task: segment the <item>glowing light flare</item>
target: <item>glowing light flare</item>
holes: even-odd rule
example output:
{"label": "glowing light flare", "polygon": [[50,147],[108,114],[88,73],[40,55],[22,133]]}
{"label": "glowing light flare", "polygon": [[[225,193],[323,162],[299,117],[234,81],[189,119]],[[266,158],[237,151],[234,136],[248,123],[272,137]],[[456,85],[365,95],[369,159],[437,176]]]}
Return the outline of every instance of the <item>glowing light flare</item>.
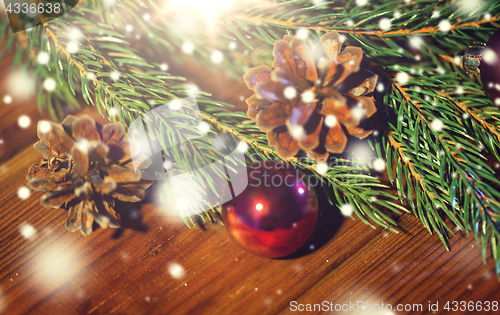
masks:
{"label": "glowing light flare", "polygon": [[262,211],[263,210],[263,206],[262,203],[257,203],[255,208],[256,208],[257,211]]}
{"label": "glowing light flare", "polygon": [[304,194],[305,190],[303,187],[299,187],[298,190],[299,194]]}

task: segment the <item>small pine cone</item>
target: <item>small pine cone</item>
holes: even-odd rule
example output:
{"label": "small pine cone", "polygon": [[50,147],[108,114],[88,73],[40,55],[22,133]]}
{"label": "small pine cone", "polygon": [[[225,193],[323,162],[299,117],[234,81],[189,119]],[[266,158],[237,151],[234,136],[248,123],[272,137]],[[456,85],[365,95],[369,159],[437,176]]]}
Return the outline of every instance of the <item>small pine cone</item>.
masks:
{"label": "small pine cone", "polygon": [[285,35],[283,39],[275,42],[273,68],[263,65],[251,69],[244,77],[245,84],[256,93],[246,100],[248,107],[248,115],[262,131],[266,132],[269,144],[276,148],[277,153],[284,159],[297,155],[300,150],[307,152],[308,157],[317,161],[325,161],[331,153],[339,154],[344,151],[347,141],[342,125],[349,134],[360,139],[367,137],[372,132],[368,118],[376,112],[374,100],[371,95],[376,85],[378,76],[366,70],[359,71],[363,53],[361,48],[350,46],[341,51],[343,43],[337,31],[332,31],[321,37],[319,44],[313,53],[307,42],[296,37]]}
{"label": "small pine cone", "polygon": [[[43,153],[43,159],[29,167],[27,178],[29,187],[35,190],[49,192],[41,197],[41,204],[48,207],[63,207],[69,210],[66,226],[72,232],[79,230],[86,236],[92,232],[92,225],[95,220],[102,228],[111,227],[116,228],[120,227],[119,218],[114,209],[116,199],[127,202],[137,202],[144,199],[145,191],[153,182],[141,179],[141,169],[134,171],[133,160],[138,161],[138,157],[132,158],[124,126],[120,123],[109,123],[103,126],[97,123],[88,114],[77,117],[69,115],[61,124],[44,121],[39,122],[37,132],[39,140],[33,147]],[[140,165],[147,168],[147,162]]]}

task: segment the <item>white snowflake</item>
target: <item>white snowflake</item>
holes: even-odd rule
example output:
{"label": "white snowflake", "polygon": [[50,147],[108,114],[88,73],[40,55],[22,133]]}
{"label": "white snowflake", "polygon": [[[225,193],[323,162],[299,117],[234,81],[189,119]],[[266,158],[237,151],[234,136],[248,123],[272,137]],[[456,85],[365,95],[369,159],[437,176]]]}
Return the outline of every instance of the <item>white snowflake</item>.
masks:
{"label": "white snowflake", "polygon": [[169,68],[168,64],[164,63],[163,62],[160,66],[160,70],[166,72]]}
{"label": "white snowflake", "polygon": [[422,46],[423,42],[422,38],[417,36],[412,36],[409,41],[412,46],[418,49],[419,48]]}
{"label": "white snowflake", "polygon": [[66,49],[69,52],[67,53],[73,54],[77,53],[79,49],[79,43],[75,41],[71,41],[67,44]]}
{"label": "white snowflake", "polygon": [[167,269],[169,273],[173,278],[178,279],[178,280],[183,278],[185,274],[185,269],[179,264],[175,262],[171,262],[173,263],[168,264]]}
{"label": "white snowflake", "polygon": [[55,89],[57,85],[56,81],[52,78],[48,78],[43,81],[43,86],[47,91],[51,91],[55,90]]}
{"label": "white snowflake", "polygon": [[357,0],[355,1],[358,6],[363,6],[367,5],[368,1],[369,0]]}
{"label": "white snowflake", "polygon": [[441,32],[445,32],[445,33],[450,31],[452,26],[449,20],[445,19],[442,19],[438,25],[438,27]]}
{"label": "white snowflake", "polygon": [[495,98],[494,103],[496,106],[500,106],[500,98]]}
{"label": "white snowflake", "polygon": [[404,85],[408,83],[410,78],[408,74],[404,72],[399,72],[396,76],[396,80],[399,84]]}
{"label": "white snowflake", "polygon": [[434,131],[438,131],[438,132],[442,130],[444,126],[443,122],[439,119],[434,119],[431,123],[431,127]]}
{"label": "white snowflake", "polygon": [[292,125],[289,127],[289,131],[292,137],[298,140],[301,140],[304,136],[305,132],[303,126],[299,125]]}
{"label": "white snowflake", "polygon": [[31,120],[29,116],[25,115],[21,115],[18,119],[18,125],[22,128],[24,129],[29,127],[31,123]]}
{"label": "white snowflake", "polygon": [[199,93],[200,89],[194,84],[190,84],[189,86],[188,84],[186,91],[189,96],[195,96]]}
{"label": "white snowflake", "polygon": [[134,28],[133,25],[129,24],[128,23],[125,27],[125,30],[130,33],[131,32],[132,32]]}
{"label": "white snowflake", "polygon": [[183,52],[189,55],[190,55],[194,52],[195,46],[192,42],[186,41],[188,42],[184,42],[181,49],[182,49]]}
{"label": "white snowflake", "polygon": [[457,65],[461,65],[462,63],[462,58],[463,60],[462,56],[455,56],[454,59],[454,63]]}
{"label": "white snowflake", "polygon": [[346,25],[349,27],[355,26],[354,25],[354,21],[350,19],[346,21]]}
{"label": "white snowflake", "polygon": [[113,117],[117,115],[118,114],[118,110],[114,107],[113,107],[109,109],[108,114]]}
{"label": "white snowflake", "polygon": [[396,19],[400,17],[401,17],[401,12],[399,11],[395,11],[394,14],[394,18],[396,18]]}
{"label": "white snowflake", "polygon": [[481,60],[485,62],[489,65],[495,65],[498,59],[496,52],[489,48],[485,48],[481,57],[482,58]]}
{"label": "white snowflake", "polygon": [[229,49],[231,50],[235,50],[237,47],[237,43],[235,41],[231,41],[228,46]]}
{"label": "white snowflake", "polygon": [[348,217],[352,216],[353,212],[354,214],[354,210],[351,204],[345,204],[340,207],[340,210],[343,216]]}
{"label": "white snowflake", "polygon": [[283,92],[285,97],[288,99],[292,99],[296,97],[297,92],[295,88],[291,86],[287,86],[284,90]]}
{"label": "white snowflake", "polygon": [[151,15],[150,13],[147,13],[143,14],[143,20],[147,22],[148,21],[151,19]]}
{"label": "white snowflake", "polygon": [[248,144],[242,141],[240,141],[240,142],[237,147],[238,148],[236,148],[238,152],[242,153],[246,153],[247,152],[249,148]]}
{"label": "white snowflake", "polygon": [[377,158],[373,163],[373,167],[376,171],[381,172],[385,169],[386,164],[384,160],[380,159]]}
{"label": "white snowflake", "polygon": [[166,159],[163,164],[165,169],[168,170],[169,170],[173,167],[173,163],[170,160]]}
{"label": "white snowflake", "polygon": [[96,77],[94,72],[88,72],[87,75],[87,80],[90,80],[91,81],[95,79],[95,77]]}
{"label": "white snowflake", "polygon": [[386,31],[390,29],[391,27],[391,20],[388,18],[382,18],[379,22],[379,26],[382,31]]}
{"label": "white snowflake", "polygon": [[120,72],[116,71],[112,71],[110,75],[111,79],[115,81],[118,81],[120,77]]}
{"label": "white snowflake", "polygon": [[318,162],[320,163],[317,163],[316,170],[319,174],[324,175],[328,172],[329,167],[328,167],[327,163],[322,162]]}
{"label": "white snowflake", "polygon": [[182,102],[178,99],[174,99],[176,100],[172,100],[169,104],[169,109],[175,111],[177,111],[181,109],[182,107]]}
{"label": "white snowflake", "polygon": [[324,123],[326,126],[330,128],[335,126],[338,122],[338,120],[336,116],[332,115],[327,115],[325,118]]}
{"label": "white snowflake", "polygon": [[311,90],[305,90],[301,95],[302,101],[306,104],[312,103],[315,98],[315,95],[313,91]]}
{"label": "white snowflake", "polygon": [[37,60],[38,64],[45,65],[49,62],[50,58],[50,55],[48,53],[41,51],[37,56]]}
{"label": "white snowflake", "polygon": [[487,13],[483,15],[483,19],[487,20],[491,20],[492,16],[490,13]]}
{"label": "white snowflake", "polygon": [[198,124],[198,131],[203,134],[207,134],[210,130],[210,125],[206,122],[203,121]]}
{"label": "white snowflake", "polygon": [[305,40],[308,38],[309,34],[309,30],[306,28],[299,28],[297,32],[296,31],[296,36],[298,39]]}
{"label": "white snowflake", "polygon": [[28,223],[24,223],[19,227],[19,231],[23,237],[27,239],[30,239],[34,238],[37,232],[35,228],[32,225]]}
{"label": "white snowflake", "polygon": [[9,104],[12,103],[13,99],[12,96],[8,95],[6,95],[3,97],[3,101],[5,104]]}
{"label": "white snowflake", "polygon": [[464,91],[463,87],[457,87],[455,91],[455,93],[459,94],[463,94],[464,92]]}
{"label": "white snowflake", "polygon": [[211,57],[211,61],[216,64],[218,64],[222,62],[224,58],[223,52],[216,50],[212,52]]}
{"label": "white snowflake", "polygon": [[31,193],[31,191],[28,187],[24,186],[23,186],[19,188],[17,192],[18,197],[22,200],[25,200],[29,198]]}
{"label": "white snowflake", "polygon": [[378,83],[376,87],[376,90],[379,92],[383,92],[385,91],[385,87],[383,83]]}
{"label": "white snowflake", "polygon": [[436,69],[436,72],[439,74],[444,74],[445,72],[445,71],[442,67],[438,66]]}
{"label": "white snowflake", "polygon": [[438,10],[434,10],[432,13],[431,19],[432,18],[436,18],[440,16],[440,12]]}
{"label": "white snowflake", "polygon": [[49,121],[41,120],[38,124],[38,130],[40,130],[40,132],[45,133],[49,132],[52,128],[51,123]]}

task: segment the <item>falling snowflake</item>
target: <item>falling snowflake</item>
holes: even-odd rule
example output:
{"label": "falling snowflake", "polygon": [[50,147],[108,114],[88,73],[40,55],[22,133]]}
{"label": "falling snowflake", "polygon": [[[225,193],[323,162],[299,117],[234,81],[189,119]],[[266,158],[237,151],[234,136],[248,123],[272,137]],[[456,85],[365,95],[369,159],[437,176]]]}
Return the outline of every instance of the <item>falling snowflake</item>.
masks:
{"label": "falling snowflake", "polygon": [[207,134],[210,130],[210,126],[207,122],[203,122],[203,121],[199,123],[198,127],[198,131],[203,134]]}
{"label": "falling snowflake", "polygon": [[301,28],[296,32],[296,36],[298,39],[305,40],[308,38],[309,34],[309,30],[306,28]]}
{"label": "falling snowflake", "polygon": [[240,103],[241,102],[245,100],[245,98],[242,94],[239,98]]}
{"label": "falling snowflake", "polygon": [[183,52],[189,55],[190,55],[194,52],[195,46],[192,42],[186,41],[188,42],[184,42],[181,49],[182,49]]}
{"label": "falling snowflake", "polygon": [[354,21],[350,19],[346,21],[346,25],[349,27],[355,26],[354,25]]}
{"label": "falling snowflake", "polygon": [[433,130],[438,132],[442,130],[444,126],[443,122],[439,119],[434,119],[431,123],[431,127]]}
{"label": "falling snowflake", "polygon": [[436,70],[436,72],[440,74],[444,74],[445,72],[445,70],[441,67],[437,67]]}
{"label": "falling snowflake", "polygon": [[130,33],[131,32],[132,32],[134,28],[133,25],[129,24],[128,23],[125,27],[125,30]]}
{"label": "falling snowflake", "polygon": [[10,95],[5,95],[3,98],[3,102],[6,104],[8,104],[12,103],[13,99]]}
{"label": "falling snowflake", "polygon": [[380,159],[377,158],[373,163],[373,167],[376,171],[381,172],[384,170],[386,165],[385,164],[384,160]]}
{"label": "falling snowflake", "polygon": [[327,164],[323,162],[317,163],[316,170],[319,174],[324,175],[327,173],[329,168]]}
{"label": "falling snowflake", "polygon": [[324,124],[328,127],[333,127],[338,123],[338,119],[333,115],[328,115],[325,117]]}
{"label": "falling snowflake", "polygon": [[29,198],[31,193],[31,191],[28,187],[24,186],[23,186],[19,188],[17,192],[18,197],[22,200],[25,200]]}
{"label": "falling snowflake", "polygon": [[28,223],[24,223],[19,227],[19,231],[23,237],[27,239],[31,239],[35,237],[37,232],[35,228],[30,224]]}
{"label": "falling snowflake", "polygon": [[442,19],[438,25],[438,27],[441,32],[445,32],[445,33],[450,31],[452,26],[449,20],[445,19],[443,21]]}
{"label": "falling snowflake", "polygon": [[44,52],[40,52],[37,56],[37,60],[38,64],[42,65],[46,65],[49,61],[50,59],[50,55],[48,53]]}
{"label": "falling snowflake", "polygon": [[361,103],[357,103],[359,104],[351,111],[352,115],[355,119],[360,119],[364,117],[365,115],[365,111]]}
{"label": "falling snowflake", "polygon": [[181,109],[182,107],[182,102],[178,99],[174,99],[176,100],[172,100],[169,104],[169,109],[175,111],[177,111]]}
{"label": "falling snowflake", "polygon": [[95,73],[91,72],[88,72],[87,75],[87,80],[91,80],[90,81],[94,80],[96,76],[95,77]]}
{"label": "falling snowflake", "polygon": [[292,137],[298,140],[300,140],[304,137],[305,133],[303,126],[299,125],[292,125],[289,127],[289,131]]}
{"label": "falling snowflake", "polygon": [[493,50],[489,48],[485,48],[481,57],[482,58],[481,61],[485,61],[488,65],[494,65],[497,61],[497,54]]}
{"label": "falling snowflake", "polygon": [[216,50],[212,52],[211,57],[211,61],[216,64],[218,64],[222,62],[224,58],[223,52]]}
{"label": "falling snowflake", "polygon": [[120,72],[116,71],[112,71],[110,75],[111,79],[115,81],[118,81],[120,77]]}
{"label": "falling snowflake", "polygon": [[25,115],[21,115],[18,119],[18,124],[22,129],[29,127],[31,123],[31,120],[29,116]]}
{"label": "falling snowflake", "polygon": [[409,41],[412,46],[418,49],[419,48],[422,46],[423,42],[422,38],[417,36],[412,36]]}
{"label": "falling snowflake", "polygon": [[492,17],[490,13],[487,13],[483,15],[483,19],[487,20],[491,20]]}
{"label": "falling snowflake", "polygon": [[394,14],[394,18],[396,18],[396,19],[400,17],[401,16],[401,12],[399,11],[395,11]]}
{"label": "falling snowflake", "polygon": [[168,64],[164,63],[163,62],[160,66],[160,70],[165,72],[166,71],[167,71],[169,67]]}
{"label": "falling snowflake", "polygon": [[409,75],[407,73],[403,72],[399,72],[396,76],[396,80],[399,84],[404,85],[408,83],[409,81]]}
{"label": "falling snowflake", "polygon": [[438,10],[434,10],[432,13],[431,19],[432,18],[436,18],[440,16],[440,12]]}
{"label": "falling snowflake", "polygon": [[368,1],[369,0],[356,0],[356,4],[359,6],[363,6],[367,5]]}
{"label": "falling snowflake", "polygon": [[384,92],[385,88],[384,84],[382,83],[378,83],[376,87],[376,90],[381,93],[382,92]]}
{"label": "falling snowflake", "polygon": [[314,244],[311,244],[309,247],[309,248],[312,252],[315,248]]}
{"label": "falling snowflake", "polygon": [[112,107],[113,108],[110,108],[108,112],[109,116],[112,116],[113,117],[117,115],[118,114],[118,110],[116,108]]}
{"label": "falling snowflake", "polygon": [[296,97],[297,92],[295,88],[291,86],[287,86],[284,90],[283,92],[285,97],[288,99],[292,99]]}
{"label": "falling snowflake", "polygon": [[454,63],[457,65],[461,65],[462,63],[462,56],[455,56],[454,59]]}
{"label": "falling snowflake", "polygon": [[173,167],[173,163],[170,160],[166,159],[163,164],[165,169],[168,170],[169,170]]}
{"label": "falling snowflake", "polygon": [[79,48],[79,43],[74,41],[70,41],[67,45],[66,48],[67,52],[71,54],[74,54],[78,52]]}
{"label": "falling snowflake", "polygon": [[180,264],[173,262],[168,264],[167,269],[169,273],[173,278],[178,279],[178,280],[183,278],[185,274],[185,270]]}
{"label": "falling snowflake", "polygon": [[48,78],[43,82],[43,86],[47,91],[51,91],[55,90],[56,86],[57,86],[56,81],[52,78]]}
{"label": "falling snowflake", "polygon": [[147,13],[143,14],[143,20],[147,22],[148,21],[152,18],[151,17],[150,13]]}
{"label": "falling snowflake", "polygon": [[495,98],[494,103],[496,106],[500,106],[500,98]]}
{"label": "falling snowflake", "polygon": [[228,46],[229,49],[231,50],[235,50],[237,47],[237,43],[235,41],[231,41]]}
{"label": "falling snowflake", "polygon": [[44,134],[48,132],[52,129],[50,122],[44,120],[40,120],[38,124],[38,130]]}
{"label": "falling snowflake", "polygon": [[379,22],[379,26],[382,31],[386,31],[390,29],[391,27],[391,22],[389,18],[382,18]]}
{"label": "falling snowflake", "polygon": [[352,216],[353,212],[354,214],[354,210],[351,204],[345,204],[340,207],[340,210],[343,216],[348,217]]}
{"label": "falling snowflake", "polygon": [[248,151],[249,147],[247,143],[241,141],[237,147],[237,151],[241,153],[246,153]]}
{"label": "falling snowflake", "polygon": [[463,94],[464,92],[464,91],[463,87],[457,87],[455,91],[455,93],[459,94]]}
{"label": "falling snowflake", "polygon": [[312,103],[315,97],[315,96],[314,92],[310,90],[307,90],[303,92],[301,96],[303,102],[307,104],[310,103]]}

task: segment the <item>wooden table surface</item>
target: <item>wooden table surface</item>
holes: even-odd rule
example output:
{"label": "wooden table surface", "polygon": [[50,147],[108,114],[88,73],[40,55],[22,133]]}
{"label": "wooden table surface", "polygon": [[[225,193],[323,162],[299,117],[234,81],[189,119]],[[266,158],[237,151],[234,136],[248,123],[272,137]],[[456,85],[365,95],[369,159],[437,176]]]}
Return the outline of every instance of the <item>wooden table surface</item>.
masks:
{"label": "wooden table surface", "polygon": [[[26,99],[14,95],[14,101],[8,105],[3,103],[3,96],[11,93],[10,61],[8,57],[0,66],[0,160],[0,265],[0,313],[11,314],[269,314],[292,313],[291,305],[320,303],[347,304],[368,303],[375,307],[381,303],[411,307],[415,304],[422,304],[422,311],[380,312],[374,314],[419,314],[428,312],[429,304],[438,302],[439,311],[434,314],[448,314],[443,309],[447,301],[500,301],[500,285],[495,275],[493,259],[488,251],[487,263],[483,265],[480,249],[472,235],[461,233],[451,240],[452,252],[447,252],[436,235],[432,236],[412,214],[399,217],[400,233],[396,234],[367,226],[359,220],[342,220],[336,208],[321,207],[322,217],[313,237],[306,245],[316,245],[313,251],[293,259],[264,259],[244,251],[229,238],[222,224],[206,224],[204,228],[188,229],[179,218],[166,215],[154,199],[154,189],[150,190],[146,201],[121,210],[124,228],[120,229],[97,229],[88,237],[67,231],[64,226],[67,214],[66,210],[46,208],[39,204],[40,193],[34,191],[26,201],[17,196],[18,189],[26,184],[25,176],[30,165],[41,158],[41,154],[31,147],[36,140],[36,122],[48,116],[39,114],[33,97]],[[181,70],[203,89],[213,92],[217,98],[244,106],[239,97],[251,94],[246,87],[223,76],[209,73],[193,66]],[[173,278],[167,270],[174,262],[186,270],[182,279]],[[28,115],[33,123],[27,129],[19,128],[17,121],[20,115]],[[346,312],[323,311],[338,314],[373,314],[367,310],[349,308]],[[30,224],[37,233],[27,240],[19,231]],[[93,108],[87,107],[83,110],[97,117]]]}

